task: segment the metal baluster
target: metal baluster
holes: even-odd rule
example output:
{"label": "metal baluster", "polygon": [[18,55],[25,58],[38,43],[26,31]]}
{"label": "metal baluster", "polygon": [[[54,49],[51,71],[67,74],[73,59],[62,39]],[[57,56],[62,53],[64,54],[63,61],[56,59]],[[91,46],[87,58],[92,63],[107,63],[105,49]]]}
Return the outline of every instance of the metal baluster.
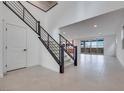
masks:
{"label": "metal baluster", "polygon": [[25,8],[23,6],[23,21],[25,18]]}
{"label": "metal baluster", "polygon": [[47,34],[48,38],[47,41],[48,47],[49,49],[49,34]]}
{"label": "metal baluster", "polygon": [[37,34],[38,32],[39,36],[41,36],[41,32],[40,34],[41,29],[40,25],[40,21],[37,21],[38,25],[38,29]]}

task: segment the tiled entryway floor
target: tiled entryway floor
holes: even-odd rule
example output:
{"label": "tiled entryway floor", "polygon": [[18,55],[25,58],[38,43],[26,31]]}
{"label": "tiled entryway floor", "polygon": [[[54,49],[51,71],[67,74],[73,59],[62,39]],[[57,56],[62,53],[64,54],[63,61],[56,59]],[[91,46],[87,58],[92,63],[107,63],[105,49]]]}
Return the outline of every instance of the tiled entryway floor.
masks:
{"label": "tiled entryway floor", "polygon": [[0,79],[0,90],[124,90],[124,68],[116,58],[112,57],[105,57],[101,55],[87,55],[81,54],[80,57],[80,61],[77,67],[75,67],[72,65],[65,68],[65,72],[64,74],[60,74],[56,72],[54,72],[39,66],[32,67],[11,72],[7,72],[9,73],[2,79]]}

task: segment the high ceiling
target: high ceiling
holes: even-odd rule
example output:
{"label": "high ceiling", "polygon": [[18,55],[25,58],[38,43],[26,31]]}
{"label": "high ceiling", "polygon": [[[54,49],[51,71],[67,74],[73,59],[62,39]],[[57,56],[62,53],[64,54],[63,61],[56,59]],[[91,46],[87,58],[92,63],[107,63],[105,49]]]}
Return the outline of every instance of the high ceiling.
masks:
{"label": "high ceiling", "polygon": [[124,9],[120,9],[120,10],[115,11],[105,14],[89,19],[83,21],[67,26],[60,29],[61,30],[61,34],[67,37],[68,38],[75,39],[79,39],[93,37],[100,37],[108,35],[115,35],[113,34],[117,33],[118,30],[117,29],[120,24],[121,20],[123,19],[124,13]]}
{"label": "high ceiling", "polygon": [[38,8],[46,12],[52,8],[56,5],[57,5],[57,2],[55,1],[29,1],[27,2]]}

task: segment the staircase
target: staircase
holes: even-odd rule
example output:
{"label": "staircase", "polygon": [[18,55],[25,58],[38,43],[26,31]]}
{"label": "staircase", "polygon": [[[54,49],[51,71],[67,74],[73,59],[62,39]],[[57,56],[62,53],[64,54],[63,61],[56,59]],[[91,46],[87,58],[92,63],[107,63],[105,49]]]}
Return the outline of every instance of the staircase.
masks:
{"label": "staircase", "polygon": [[[68,52],[66,47],[68,47],[64,45],[66,44],[56,42],[56,40],[52,38],[50,34],[42,27],[40,25],[40,21],[36,20],[34,16],[33,18],[33,15],[20,3],[22,2],[16,1],[3,1],[4,4],[15,14],[26,24],[37,34],[39,39],[43,44],[55,60],[58,64],[60,68],[60,73],[64,73],[64,67],[67,66],[63,64],[66,63],[67,63],[71,61],[71,58],[74,62],[74,65],[77,66],[77,49],[78,48],[74,47],[74,51],[75,51],[72,56],[71,53]],[[62,34],[61,37],[59,38],[62,38]],[[69,50],[69,47],[68,48]]]}
{"label": "staircase", "polygon": [[[68,56],[68,55],[65,51],[64,49],[64,65],[65,67],[70,65],[73,64],[73,60],[69,57],[71,56]],[[58,56],[59,54],[57,47],[52,47],[54,46],[52,45],[57,46],[57,44],[53,42],[50,42],[49,44],[50,48],[54,51],[52,52],[56,53]]]}
{"label": "staircase", "polygon": [[75,44],[70,43],[70,41],[60,34],[59,35],[59,41],[60,45],[64,45],[64,51],[65,51],[67,55],[69,55],[72,60],[74,61],[74,65],[77,66],[77,46],[73,45]]}

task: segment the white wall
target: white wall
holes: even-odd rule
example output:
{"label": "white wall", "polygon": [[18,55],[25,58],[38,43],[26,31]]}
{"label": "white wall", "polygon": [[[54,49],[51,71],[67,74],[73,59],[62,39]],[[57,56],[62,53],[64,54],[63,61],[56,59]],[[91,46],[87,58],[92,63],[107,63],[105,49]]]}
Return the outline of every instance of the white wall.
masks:
{"label": "white wall", "polygon": [[82,36],[82,39],[78,40],[76,40],[78,47],[78,52],[79,54],[81,50],[79,49],[81,48],[80,45],[80,41],[83,40],[94,40],[98,38],[103,38],[104,40],[104,55],[107,56],[115,57],[116,55],[116,35],[105,35],[107,36],[97,37],[89,37],[85,38],[87,37],[83,38]]}
{"label": "white wall", "polygon": [[124,12],[123,15],[119,25],[118,26],[116,30],[117,31],[116,34],[116,55],[119,60],[122,64],[124,67],[124,49],[122,49],[122,38],[121,31],[123,30],[124,22],[124,18],[123,20]]}
{"label": "white wall", "polygon": [[72,2],[66,1],[67,2],[61,1],[57,3],[59,4],[57,5],[49,11],[48,11],[46,15],[45,20],[46,27],[45,27],[50,34],[57,40],[58,40],[59,28],[60,27],[64,24],[66,23],[70,23],[70,21],[75,20],[77,20],[75,18],[77,17],[75,17],[77,13],[76,12],[74,13],[75,10],[77,10],[76,5],[77,2],[73,2],[72,0]]}
{"label": "white wall", "polygon": [[2,44],[3,46],[2,41],[2,23],[0,19],[0,77],[2,77]]}
{"label": "white wall", "polygon": [[123,65],[124,67],[124,49],[122,49],[122,44],[121,33],[121,29],[118,29],[117,38],[116,36],[117,42],[117,50],[116,48],[117,55],[116,53],[118,60],[119,58],[119,60]]}
{"label": "white wall", "polygon": [[41,42],[39,40],[39,48],[40,46],[39,53],[40,62],[41,66],[42,66],[53,71],[58,72],[59,72],[59,65],[58,64],[52,56]]}
{"label": "white wall", "polygon": [[[0,16],[0,77],[4,76],[3,75],[2,72],[3,74],[2,69],[2,64],[3,66],[2,61],[3,61],[2,58],[2,44],[3,46],[2,41],[2,16]],[[2,14],[2,2],[0,2],[0,14]]]}
{"label": "white wall", "polygon": [[106,56],[110,56],[115,57],[116,55],[116,39],[115,35],[110,35],[108,36],[104,36],[104,55]]}

